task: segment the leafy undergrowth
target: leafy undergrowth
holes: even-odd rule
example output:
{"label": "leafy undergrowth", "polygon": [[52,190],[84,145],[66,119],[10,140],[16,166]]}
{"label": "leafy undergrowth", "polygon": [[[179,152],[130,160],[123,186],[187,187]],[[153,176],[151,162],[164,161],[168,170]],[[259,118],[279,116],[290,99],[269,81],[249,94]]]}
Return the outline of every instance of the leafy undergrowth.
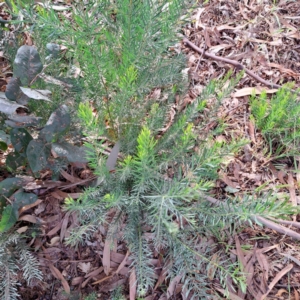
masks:
{"label": "leafy undergrowth", "polygon": [[[35,249],[40,261],[44,278],[44,282],[31,282],[31,287],[20,277],[21,285],[18,289],[23,299],[79,299],[90,294],[89,299],[125,299],[136,290],[134,273],[130,272],[130,264],[128,248],[123,240],[115,240],[112,247],[108,241],[108,226],[101,226],[84,245],[78,244],[76,248],[66,245],[65,240],[69,238],[72,229],[78,230],[78,216],[72,212],[63,210],[64,198],[79,198],[83,190],[95,177],[88,167],[80,169],[73,165],[62,171],[59,180],[53,181],[49,171],[45,171],[39,180],[35,181],[29,178],[24,187],[35,192],[39,199],[35,204],[22,212],[23,218],[19,230],[25,232],[28,244]],[[200,2],[193,15],[191,23],[183,29],[185,36],[199,47],[221,56],[238,61],[263,78],[274,83],[281,84],[295,81],[294,89],[300,86],[299,46],[298,46],[300,22],[297,18],[300,6],[297,2],[282,1],[278,5],[272,1],[260,4],[253,1],[247,5],[238,1],[213,1]],[[244,75],[231,95],[222,100],[222,104],[208,124],[196,133],[200,136],[208,132],[212,133],[216,141],[223,143],[229,143],[235,140],[247,139],[248,141],[239,152],[225,160],[218,172],[218,178],[209,194],[218,199],[245,199],[245,193],[249,195],[247,201],[254,201],[250,195],[260,193],[264,195],[274,193],[279,200],[287,199],[296,206],[298,202],[299,174],[299,158],[280,142],[280,139],[273,140],[265,136],[265,132],[255,117],[255,110],[250,101],[255,87],[258,101],[264,97],[262,93],[263,89],[269,94],[273,94],[277,91],[264,86],[250,76]],[[202,236],[193,241],[201,253],[212,252],[211,263],[196,271],[211,279],[206,286],[207,292],[213,298],[224,297],[224,291],[215,267],[225,254],[230,259],[229,264],[235,267],[232,272],[244,271],[246,275],[247,292],[237,288],[236,282],[232,282],[231,277],[226,279],[230,299],[261,299],[262,295],[279,299],[299,299],[298,273],[299,265],[299,246],[297,241],[273,230],[252,225],[241,231],[233,225],[220,232],[214,232],[215,238]],[[189,89],[184,98],[183,103],[175,103],[170,112],[170,121],[187,106],[191,105],[212,79],[221,79],[228,70],[234,68],[229,64],[208,59],[181,43],[175,45],[173,50],[186,54],[188,58]],[[180,274],[170,281],[164,272],[168,263],[162,259],[165,254],[162,249],[162,253],[153,253],[153,257],[149,261],[156,273],[156,284],[144,299],[165,299],[167,294],[175,299],[186,299]],[[1,153],[2,179],[11,175],[7,173],[4,162],[8,153]],[[204,115],[211,116],[212,98],[205,109]],[[10,76],[9,72],[0,82],[4,90]],[[3,72],[7,66],[7,61],[3,56],[1,68]],[[27,33],[23,36],[28,44],[31,36]],[[27,227],[30,223],[42,224],[33,228]],[[158,89],[152,92],[160,95],[162,90]],[[295,223],[294,231],[299,227],[299,223]],[[65,293],[71,290],[71,296]],[[170,178],[175,174],[167,174]]]}

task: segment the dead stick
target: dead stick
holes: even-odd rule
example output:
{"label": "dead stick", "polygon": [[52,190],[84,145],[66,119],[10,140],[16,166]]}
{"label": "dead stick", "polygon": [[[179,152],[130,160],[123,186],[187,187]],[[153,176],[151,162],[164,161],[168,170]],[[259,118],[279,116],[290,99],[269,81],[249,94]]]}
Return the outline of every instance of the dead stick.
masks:
{"label": "dead stick", "polygon": [[[292,230],[274,222],[266,219],[260,216],[254,215],[251,218],[253,221],[259,225],[262,224],[267,227],[267,228],[272,229],[278,232],[286,235],[296,239],[296,240],[300,240],[300,234]],[[217,206],[222,204],[222,202],[212,197],[204,195],[204,199]]]}
{"label": "dead stick", "polygon": [[282,88],[282,86],[277,84],[275,84],[265,80],[256,74],[245,67],[240,63],[237,61],[226,58],[225,58],[206,52],[198,47],[187,39],[188,38],[183,38],[183,43],[187,44],[188,46],[202,55],[212,59],[230,64],[237,68],[239,70],[244,70],[246,74],[247,74],[252,77],[258,81],[271,88],[278,88],[276,89]]}

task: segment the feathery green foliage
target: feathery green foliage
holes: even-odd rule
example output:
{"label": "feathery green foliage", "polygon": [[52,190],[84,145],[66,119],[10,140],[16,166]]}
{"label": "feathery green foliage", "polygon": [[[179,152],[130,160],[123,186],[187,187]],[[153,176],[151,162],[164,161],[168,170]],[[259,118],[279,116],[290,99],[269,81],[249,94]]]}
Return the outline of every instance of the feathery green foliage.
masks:
{"label": "feathery green foliage", "polygon": [[[99,223],[109,224],[109,235],[113,240],[120,231],[131,252],[132,266],[136,271],[139,295],[143,297],[155,282],[155,270],[149,263],[155,249],[158,253],[164,249],[168,254],[166,258],[172,262],[168,268],[170,279],[180,274],[187,292],[192,292],[195,299],[208,297],[205,288],[207,280],[203,274],[195,271],[207,266],[210,262],[211,249],[205,248],[202,253],[194,248],[196,238],[220,232],[233,223],[240,224],[251,219],[254,214],[266,217],[282,217],[295,212],[283,204],[281,206],[269,197],[265,200],[245,197],[244,201],[225,202],[223,206],[215,207],[209,206],[203,197],[205,192],[210,190],[225,156],[232,155],[245,141],[229,144],[214,142],[210,135],[204,140],[198,140],[195,133],[198,127],[187,121],[202,115],[197,110],[206,98],[200,97],[176,118],[171,128],[161,137],[155,138],[151,130],[145,125],[138,136],[136,149],[119,161],[113,173],[108,172],[104,158],[99,155],[102,146],[101,142],[95,143],[93,138],[89,138],[90,160],[98,177],[98,186],[88,188],[78,202],[70,198],[66,200],[66,210],[77,212],[83,226],[73,231],[66,242],[73,246],[85,242],[93,233]],[[234,276],[234,281],[245,288],[242,273],[237,264],[233,265],[225,259],[216,263],[219,276],[225,280],[226,276]],[[97,117],[92,115],[92,108],[82,104],[79,110],[79,114],[90,135],[98,133],[101,126]],[[222,88],[215,82],[212,90],[210,85],[203,93],[207,98],[208,90],[214,93]],[[194,151],[193,147],[197,143],[199,151]],[[168,140],[171,146],[164,146]],[[123,222],[127,225],[120,230]],[[200,128],[204,125],[198,124]]]}
{"label": "feathery green foliage", "polygon": [[[295,91],[291,91],[293,84],[286,84],[283,88],[279,89],[277,93],[269,99],[265,91],[259,96],[252,96],[250,104],[252,117],[257,127],[262,133],[269,143],[272,152],[275,152],[279,155],[291,155],[299,153],[300,139],[300,115],[299,96],[300,89]],[[275,145],[275,151],[272,150]]]}
{"label": "feathery green foliage", "polygon": [[28,285],[32,279],[42,280],[42,274],[39,269],[39,265],[38,261],[32,254],[28,249],[26,244],[19,234],[9,232],[11,233],[0,233],[0,299],[10,299],[12,300],[19,299],[19,295],[17,289],[17,287],[19,284],[17,280],[17,273],[21,270],[23,274],[23,277],[26,281]]}
{"label": "feathery green foliage", "polygon": [[[235,154],[246,141],[233,141],[229,144],[215,141],[214,135],[206,130],[207,124],[213,120],[218,122],[216,111],[223,100],[239,80],[241,75],[234,78],[229,74],[223,80],[211,82],[197,99],[181,110],[182,96],[187,89],[187,80],[182,71],[185,67],[185,56],[173,50],[178,41],[176,37],[189,1],[173,0],[115,0],[94,1],[76,3],[70,19],[58,15],[53,11],[48,12],[41,7],[32,15],[37,41],[53,41],[68,47],[70,64],[79,65],[82,73],[82,102],[78,107],[78,115],[86,137],[89,162],[98,178],[92,187],[87,188],[81,198],[76,200],[69,198],[65,200],[65,209],[77,213],[80,226],[72,231],[66,242],[73,247],[92,238],[100,223],[108,228],[108,240],[120,238],[126,242],[131,254],[131,268],[136,272],[138,297],[143,297],[155,284],[155,270],[151,263],[154,253],[163,256],[169,280],[179,276],[186,296],[190,295],[192,299],[209,299],[207,275],[199,271],[211,266],[224,287],[228,277],[245,291],[245,279],[240,266],[229,261],[221,250],[215,263],[210,257],[215,253],[214,248],[204,241],[213,234],[221,240],[220,233],[225,229],[231,229],[232,223],[239,224],[246,221],[251,222],[254,214],[270,217],[276,217],[296,212],[287,205],[280,206],[277,202],[264,197],[244,197],[243,201],[233,200],[224,201],[224,205],[213,207],[203,197],[214,185],[217,173],[226,158]],[[119,158],[113,150],[110,159],[117,161],[116,166],[107,167],[106,147],[107,143],[121,145]],[[214,105],[208,103],[213,98]]]}
{"label": "feathery green foliage", "polygon": [[[71,54],[73,62],[80,66],[84,79],[85,93],[83,97],[89,99],[97,109],[99,120],[106,120],[108,124],[104,129],[105,133],[113,141],[120,139],[124,141],[122,145],[123,151],[132,152],[136,144],[136,139],[147,114],[156,111],[158,120],[164,118],[169,106],[174,103],[174,96],[184,88],[185,82],[181,72],[185,65],[185,59],[183,55],[168,51],[169,47],[173,46],[177,40],[174,34],[182,24],[181,18],[185,8],[189,6],[188,1],[155,1],[119,0],[114,2],[107,0],[101,1],[91,1],[87,4],[79,3],[73,12],[71,20],[65,18],[61,23],[54,12],[47,14],[41,9],[35,21],[36,34],[42,41],[51,39],[68,47]],[[152,105],[156,102],[150,96],[154,89],[160,89],[160,103],[158,107]],[[156,123],[148,124],[149,128],[158,130]]]}

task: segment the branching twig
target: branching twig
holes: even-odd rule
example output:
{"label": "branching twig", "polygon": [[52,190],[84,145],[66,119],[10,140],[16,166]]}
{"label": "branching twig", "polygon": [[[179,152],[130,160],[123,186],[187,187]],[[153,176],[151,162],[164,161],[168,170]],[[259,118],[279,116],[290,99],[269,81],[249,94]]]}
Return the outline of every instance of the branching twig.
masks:
{"label": "branching twig", "polygon": [[247,74],[258,81],[262,83],[270,88],[282,88],[282,86],[277,84],[272,83],[266,80],[265,80],[250,70],[245,67],[240,63],[237,61],[222,57],[214,55],[214,54],[206,52],[198,47],[187,39],[188,38],[183,38],[183,42],[189,46],[191,48],[204,56],[205,56],[214,60],[224,62],[232,65],[235,67],[239,70],[244,70],[246,74]]}

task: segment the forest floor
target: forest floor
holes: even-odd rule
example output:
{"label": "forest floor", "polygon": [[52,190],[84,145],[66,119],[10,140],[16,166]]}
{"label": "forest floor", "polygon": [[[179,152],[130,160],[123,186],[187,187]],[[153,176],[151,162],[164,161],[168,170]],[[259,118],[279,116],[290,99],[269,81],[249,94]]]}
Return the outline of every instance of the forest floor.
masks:
{"label": "forest floor", "polygon": [[[279,191],[283,196],[287,195],[294,205],[300,205],[299,187],[300,183],[300,157],[277,158],[269,155],[268,146],[250,119],[249,100],[254,88],[258,96],[265,89],[270,95],[278,91],[277,86],[289,82],[295,82],[295,88],[300,88],[300,1],[211,0],[204,4],[199,4],[193,14],[189,25],[184,26],[183,33],[187,40],[206,52],[215,55],[216,59],[197,52],[186,42],[178,43],[175,50],[186,54],[188,63],[186,71],[190,80],[190,89],[185,98],[186,105],[193,101],[210,80],[221,78],[231,69],[235,71],[235,65],[221,58],[226,58],[238,63],[256,74],[258,78],[245,74],[231,95],[223,101],[219,114],[227,128],[216,138],[222,140],[231,140],[243,137],[249,140],[248,144],[220,170],[213,197],[219,199],[241,195],[253,192],[260,187],[266,191]],[[25,213],[42,224],[42,234],[27,241],[39,256],[44,274],[44,282],[28,287],[22,279],[19,291],[23,300],[36,299],[83,299],[81,295],[87,295],[92,292],[97,292],[97,299],[109,299],[110,292],[119,286],[124,286],[125,298],[129,298],[129,276],[130,272],[126,245],[120,242],[115,244],[109,255],[111,270],[111,274],[105,274],[103,266],[103,253],[107,250],[105,241],[106,230],[103,226],[86,246],[80,246],[76,249],[66,246],[64,240],[70,229],[76,225],[76,216],[62,210],[64,199],[69,195],[74,198],[78,198],[87,179],[93,175],[89,168],[79,171],[71,167],[66,171],[61,173],[60,181],[52,182],[49,174],[45,173],[35,189],[39,196],[39,201]],[[242,299],[269,299],[300,299],[300,242],[271,228],[254,225],[233,236],[225,232],[232,261],[239,260],[246,272],[247,293],[232,290],[229,299],[237,300]],[[163,278],[162,262],[154,256],[152,264],[158,269],[158,280],[164,287],[157,285],[145,299],[167,299],[163,291],[173,284]],[[0,88],[3,92],[12,73],[11,64],[0,50]],[[218,281],[212,280],[210,286],[213,299],[225,299]],[[6,153],[0,152],[0,181],[11,175],[4,168]],[[179,284],[172,289],[172,299],[181,299],[181,285]],[[10,18],[2,4],[0,8],[0,17],[6,20]],[[32,44],[32,38],[27,31],[23,35],[24,44]],[[72,5],[72,1],[58,1],[53,1],[57,6]],[[300,230],[290,225],[285,225],[298,233]],[[71,291],[70,297],[65,291]],[[295,161],[299,168],[295,169]],[[211,128],[215,126],[212,121]]]}

